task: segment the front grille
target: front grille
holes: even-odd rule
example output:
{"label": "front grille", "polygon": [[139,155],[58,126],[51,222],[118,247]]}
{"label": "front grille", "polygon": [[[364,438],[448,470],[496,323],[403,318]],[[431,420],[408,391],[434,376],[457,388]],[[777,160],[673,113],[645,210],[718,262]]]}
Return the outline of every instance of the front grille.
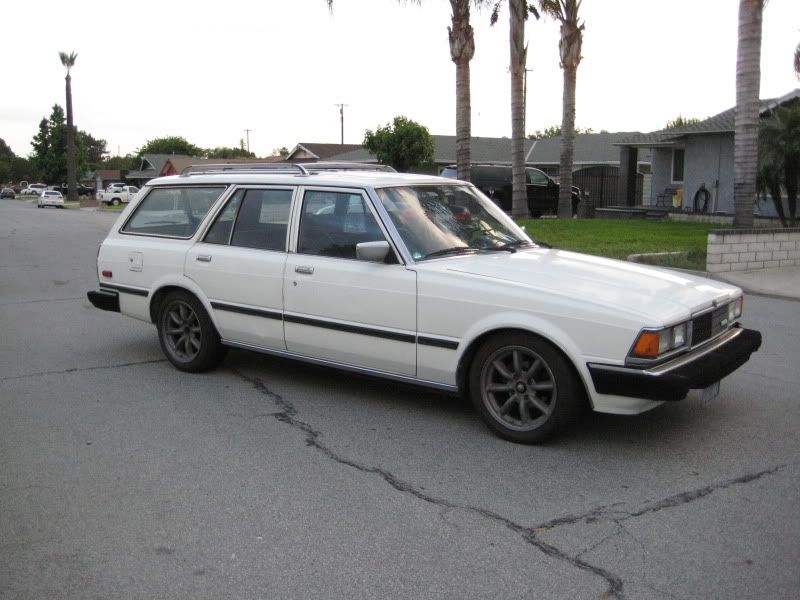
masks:
{"label": "front grille", "polygon": [[728,305],[724,306],[705,313],[696,317],[692,321],[692,341],[691,345],[695,346],[715,337],[724,331],[728,326]]}

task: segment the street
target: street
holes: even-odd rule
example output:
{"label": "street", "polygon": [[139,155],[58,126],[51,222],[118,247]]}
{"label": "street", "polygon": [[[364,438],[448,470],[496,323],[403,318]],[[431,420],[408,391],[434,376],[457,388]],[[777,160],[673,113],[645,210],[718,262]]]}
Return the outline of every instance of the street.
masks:
{"label": "street", "polygon": [[796,598],[800,587],[800,426],[797,301],[747,296],[743,324],[763,332],[764,344],[746,365],[722,382],[721,394],[707,407],[696,396],[632,418],[590,413],[562,437],[542,446],[520,446],[500,440],[488,431],[467,401],[412,387],[232,349],[220,370],[198,376],[179,372],[164,360],[154,326],[93,308],[84,294],[97,286],[95,252],[118,213],[82,210],[38,209],[28,201],[0,200],[0,599],[69,598],[588,598]]}

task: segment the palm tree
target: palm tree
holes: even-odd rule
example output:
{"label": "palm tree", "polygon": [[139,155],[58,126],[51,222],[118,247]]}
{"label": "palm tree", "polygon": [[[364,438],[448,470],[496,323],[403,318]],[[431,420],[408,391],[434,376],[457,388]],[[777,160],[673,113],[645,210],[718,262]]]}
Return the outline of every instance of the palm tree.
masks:
{"label": "palm tree", "polygon": [[[797,225],[797,203],[800,184],[800,105],[789,108],[779,108],[762,124],[759,140],[759,177],[763,186],[772,196],[778,214],[783,225],[793,227]],[[788,211],[784,210],[782,199],[782,190],[786,191]]]}
{"label": "palm tree", "polygon": [[[471,102],[470,79],[470,62],[474,55],[475,49],[473,28],[470,23],[470,6],[471,0],[450,0],[452,12],[451,25],[448,30],[451,59],[456,67],[456,145],[457,177],[462,180],[470,181],[471,176]],[[482,2],[476,1],[476,6]]]}
{"label": "palm tree", "polygon": [[[474,32],[470,22],[470,5],[480,6],[490,0],[450,0],[452,12],[451,25],[448,29],[449,43],[451,59],[456,66],[456,145],[457,177],[462,180],[470,181],[471,176],[471,101],[470,78],[470,63],[475,53]],[[333,10],[333,0],[327,0],[329,10]],[[421,0],[410,0],[418,4]]]}
{"label": "palm tree", "polygon": [[60,59],[63,66],[67,68],[66,81],[66,102],[67,124],[67,170],[68,200],[73,202],[77,200],[76,178],[76,165],[75,142],[73,119],[70,69],[74,66],[77,56],[74,52],[68,54],[64,52],[59,52]]}
{"label": "palm tree", "polygon": [[[509,34],[510,50],[511,95],[512,143],[511,159],[512,165],[512,217],[528,216],[527,193],[524,149],[525,133],[525,74],[527,51],[527,46],[524,42],[525,22],[530,11],[538,20],[539,14],[536,8],[524,0],[509,0],[510,26]],[[499,10],[504,0],[495,0],[490,20],[491,26],[497,22]]]}
{"label": "palm tree", "polygon": [[756,185],[758,161],[760,65],[762,26],[762,17],[765,0],[739,0],[739,12],[736,87],[734,166],[734,227],[747,229],[753,227],[753,208],[756,197]]}
{"label": "palm tree", "polygon": [[558,216],[562,218],[572,217],[572,174],[574,151],[574,139],[576,78],[577,70],[582,57],[581,53],[584,25],[579,20],[578,13],[583,0],[539,0],[539,6],[542,12],[557,20],[561,23],[560,31],[561,35],[559,43],[560,61],[563,74],[561,144],[559,173],[560,187],[558,207]]}

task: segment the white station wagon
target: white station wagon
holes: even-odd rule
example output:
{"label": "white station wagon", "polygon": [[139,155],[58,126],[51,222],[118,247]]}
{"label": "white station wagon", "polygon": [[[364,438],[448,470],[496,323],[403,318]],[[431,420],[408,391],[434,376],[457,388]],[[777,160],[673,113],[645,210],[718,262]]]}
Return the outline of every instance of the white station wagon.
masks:
{"label": "white station wagon", "polygon": [[739,327],[743,293],[736,287],[676,272],[545,247],[534,242],[513,220],[469,183],[444,178],[371,170],[337,170],[321,165],[223,165],[191,168],[182,175],[153,179],[119,217],[97,253],[99,289],[87,293],[92,305],[156,324],[163,353],[176,368],[186,371],[206,371],[219,363],[230,346],[469,395],[485,422],[501,437],[526,444],[541,441],[563,427],[584,405],[606,413],[637,414],[700,389],[707,400],[717,394],[720,380],[745,363],[761,344],[761,333]]}

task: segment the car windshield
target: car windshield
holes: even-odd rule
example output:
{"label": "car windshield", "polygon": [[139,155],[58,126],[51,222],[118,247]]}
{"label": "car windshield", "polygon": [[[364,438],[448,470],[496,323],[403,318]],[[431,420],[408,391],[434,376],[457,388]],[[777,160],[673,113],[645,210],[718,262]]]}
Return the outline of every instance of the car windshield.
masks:
{"label": "car windshield", "polygon": [[480,197],[472,187],[465,185],[421,185],[417,186],[377,188],[376,192],[397,230],[415,261],[470,252],[512,249],[516,246],[532,245],[532,241],[492,202]]}

